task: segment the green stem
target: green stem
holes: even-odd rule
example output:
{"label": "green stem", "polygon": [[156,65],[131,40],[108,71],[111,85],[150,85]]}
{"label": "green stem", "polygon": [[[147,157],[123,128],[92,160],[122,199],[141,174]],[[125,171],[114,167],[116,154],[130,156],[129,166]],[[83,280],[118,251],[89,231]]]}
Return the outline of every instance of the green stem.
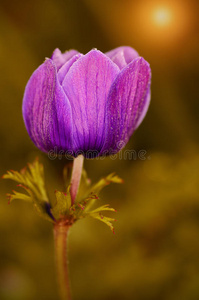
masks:
{"label": "green stem", "polygon": [[71,296],[70,283],[68,270],[67,253],[67,240],[68,234],[70,227],[70,225],[61,222],[54,225],[54,232],[55,250],[55,254],[57,271],[57,275],[60,294],[60,299],[63,300],[72,300]]}
{"label": "green stem", "polygon": [[74,159],[73,163],[73,167],[71,179],[71,191],[70,189],[71,197],[71,204],[73,205],[75,201],[75,199],[77,195],[81,178],[83,165],[84,158],[83,155],[80,155]]}

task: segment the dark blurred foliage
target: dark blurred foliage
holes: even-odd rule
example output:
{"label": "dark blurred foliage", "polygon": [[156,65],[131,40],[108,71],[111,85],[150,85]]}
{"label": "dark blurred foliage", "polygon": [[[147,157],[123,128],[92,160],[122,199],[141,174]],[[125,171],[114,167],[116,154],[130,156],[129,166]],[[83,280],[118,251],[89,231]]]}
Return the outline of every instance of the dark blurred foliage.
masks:
{"label": "dark blurred foliage", "polygon": [[[109,203],[118,210],[115,237],[104,225],[93,220],[81,220],[73,226],[69,239],[70,270],[74,300],[102,299],[107,300],[160,300],[199,300],[199,201],[198,108],[199,54],[198,18],[199,10],[198,1],[166,0],[160,3],[175,10],[173,25],[167,28],[161,28],[149,22],[150,8],[159,5],[159,1],[103,0],[50,0],[46,1],[32,0],[10,1],[0,0],[0,82],[1,96],[0,107],[1,175],[9,169],[19,170],[38,155],[45,168],[47,186],[52,197],[54,189],[62,189],[62,170],[67,161],[63,159],[50,160],[36,149],[30,140],[23,124],[21,106],[24,88],[31,74],[46,57],[50,57],[53,50],[57,47],[64,51],[73,47],[84,53],[95,47],[104,52],[121,45],[129,45],[136,48],[141,55],[150,62],[153,76],[152,89],[152,102],[146,119],[131,139],[126,149],[147,150],[146,160],[132,159],[125,160],[106,158],[102,160],[86,160],[85,165],[90,177],[95,180],[114,171],[126,180],[123,185],[113,185],[104,190],[100,200],[102,204]],[[0,220],[0,300],[13,300],[58,299],[54,265],[52,226],[38,217],[31,206],[20,201],[7,205],[5,194],[11,190],[15,183],[1,180]]]}

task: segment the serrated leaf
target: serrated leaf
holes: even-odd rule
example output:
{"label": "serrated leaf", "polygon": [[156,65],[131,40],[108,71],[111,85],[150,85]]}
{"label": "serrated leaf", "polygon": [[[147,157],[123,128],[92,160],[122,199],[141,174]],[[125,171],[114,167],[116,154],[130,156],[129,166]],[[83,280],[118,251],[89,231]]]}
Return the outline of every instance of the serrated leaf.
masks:
{"label": "serrated leaf", "polygon": [[114,174],[116,173],[112,173],[107,176],[103,178],[98,182],[95,184],[90,188],[90,192],[94,192],[93,193],[99,194],[102,189],[106,186],[110,184],[111,182],[116,183],[123,183],[123,180],[118,176]]}
{"label": "serrated leaf", "polygon": [[21,199],[25,201],[30,202],[32,201],[30,196],[29,196],[25,194],[14,191],[13,190],[13,194],[9,194],[9,193],[6,195],[9,201],[9,203],[16,199],[20,199],[21,201]]}
{"label": "serrated leaf", "polygon": [[91,213],[93,214],[89,214],[89,216],[100,221],[104,223],[110,228],[113,233],[115,233],[114,230],[114,228],[112,222],[116,221],[115,219],[104,216],[98,213]]}
{"label": "serrated leaf", "polygon": [[39,195],[43,197],[42,198],[45,202],[48,198],[46,192],[44,180],[44,174],[43,165],[38,162],[38,159],[37,159],[32,163],[34,164],[28,164],[28,165],[30,172],[29,174],[27,171],[26,176],[28,176],[31,183],[31,180],[33,184],[35,184],[39,191]]}
{"label": "serrated leaf", "polygon": [[[115,219],[104,216],[102,212],[107,211],[115,212],[116,210],[108,205],[103,205],[92,210],[91,208],[99,198],[98,195],[101,189],[112,182],[121,183],[124,181],[113,173],[103,178],[97,183],[92,186],[88,178],[85,170],[83,170],[81,180],[78,196],[74,204],[71,207],[70,185],[67,189],[67,193],[57,191],[55,192],[56,202],[52,209],[48,199],[44,182],[44,178],[43,165],[36,160],[32,164],[28,164],[28,168],[23,168],[20,172],[14,171],[10,171],[2,177],[7,179],[11,179],[17,182],[19,187],[23,188],[26,193],[20,193],[13,190],[13,194],[7,194],[8,200],[21,199],[30,202],[32,202],[38,214],[47,220],[54,223],[62,220],[71,222],[71,224],[76,220],[87,217],[91,217],[99,220],[109,226],[109,227],[114,233],[114,229],[112,223]],[[71,167],[68,165],[64,172],[64,178],[67,183],[69,181],[68,176],[71,172]]]}
{"label": "serrated leaf", "polygon": [[[112,173],[107,176],[101,179],[100,180],[100,181],[90,187],[89,192],[88,190],[88,195],[91,194],[96,194],[98,195],[103,188],[111,183],[111,182],[116,183],[123,183],[123,180],[118,176],[114,174],[116,173]],[[94,200],[89,203],[89,204],[86,208],[86,210],[92,209],[90,208],[95,204],[95,200]]]}
{"label": "serrated leaf", "polygon": [[8,174],[3,175],[3,179],[9,179],[13,180],[18,183],[18,186],[24,189],[26,193],[19,193],[15,191],[11,194],[8,194],[10,202],[15,199],[19,199],[32,202],[35,208],[39,215],[48,220],[52,222],[53,218],[51,214],[49,209],[47,209],[50,204],[49,203],[45,187],[44,178],[43,165],[39,163],[37,158],[32,164],[28,164],[28,168],[24,168],[19,172],[11,170],[6,173]]}
{"label": "serrated leaf", "polygon": [[98,213],[104,211],[111,211],[115,212],[117,211],[113,208],[109,207],[109,204],[108,204],[101,206],[89,212],[90,213]]}
{"label": "serrated leaf", "polygon": [[28,168],[23,168],[20,172],[11,170],[6,173],[8,174],[3,175],[4,180],[5,179],[10,179],[15,181],[19,183],[23,188],[28,189],[34,194],[36,198],[41,199],[45,201],[48,201],[48,199],[45,188],[43,170],[43,165],[38,162],[37,158],[32,164],[28,164]]}
{"label": "serrated leaf", "polygon": [[69,185],[67,192],[67,193],[62,192],[58,191],[55,192],[56,200],[57,201],[55,206],[51,209],[53,216],[57,219],[58,219],[63,216],[67,214],[68,213],[69,215],[69,210],[71,206],[71,198],[70,191],[70,187]]}
{"label": "serrated leaf", "polygon": [[47,205],[48,205],[50,204],[45,202],[39,203],[37,201],[33,201],[33,205],[39,216],[45,219],[46,220],[52,222],[53,224],[55,220],[53,215],[51,213],[47,213],[48,210]]}
{"label": "serrated leaf", "polygon": [[74,219],[75,220],[86,217],[87,216],[86,209],[86,208],[89,204],[89,202],[93,201],[95,198],[95,200],[99,198],[96,195],[92,195],[86,199],[83,200],[79,202],[74,203],[72,207],[71,205],[70,211],[70,215],[72,215]]}
{"label": "serrated leaf", "polygon": [[77,205],[82,209],[77,212],[77,208],[75,208],[74,213],[74,217],[75,215],[77,219],[88,217],[91,217],[99,220],[103,222],[107,225],[108,225],[110,229],[114,232],[114,229],[112,223],[113,221],[117,221],[113,218],[110,218],[105,216],[101,214],[101,212],[108,211],[116,212],[116,210],[115,209],[110,207],[109,204],[104,205],[97,208],[89,212],[87,208],[90,207],[90,203],[99,199],[97,196],[92,194],[90,197],[76,204]]}

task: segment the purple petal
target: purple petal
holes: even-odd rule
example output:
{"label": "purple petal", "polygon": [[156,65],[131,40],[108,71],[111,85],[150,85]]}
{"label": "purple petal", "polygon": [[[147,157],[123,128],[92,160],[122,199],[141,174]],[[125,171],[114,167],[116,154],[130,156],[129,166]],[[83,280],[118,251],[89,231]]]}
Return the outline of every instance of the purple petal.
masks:
{"label": "purple petal", "polygon": [[76,55],[75,55],[60,68],[58,72],[58,79],[60,83],[61,85],[62,83],[64,79],[64,78],[73,64],[75,62],[82,56],[84,55],[79,53]]}
{"label": "purple petal", "polygon": [[97,50],[92,50],[84,56],[78,59],[78,61],[74,63],[65,77],[62,85],[71,104],[74,124],[74,137],[75,147],[74,149],[83,151],[94,150],[99,151],[104,142],[105,128],[105,116],[107,97],[111,86],[116,77],[119,72],[119,68],[104,54]]}
{"label": "purple petal", "polygon": [[145,103],[142,111],[139,117],[135,126],[135,129],[137,129],[142,122],[146,114],[147,113],[151,98],[151,94],[150,85],[149,88],[146,94],[146,99],[144,100],[144,104]]}
{"label": "purple petal", "polygon": [[124,47],[119,47],[110,51],[106,53],[105,54],[116,64],[117,64],[120,69],[122,69],[128,65],[132,60],[139,56],[137,52],[132,48],[131,47],[123,46]]}
{"label": "purple petal", "polygon": [[72,145],[72,117],[70,104],[64,92],[57,79],[56,67],[51,59],[47,59],[32,75],[26,87],[23,102],[23,115],[25,124],[28,132],[32,140],[39,149],[46,152],[57,147],[57,150],[63,149],[71,151]]}
{"label": "purple petal", "polygon": [[68,60],[69,60],[75,55],[79,53],[78,51],[74,50],[73,49],[62,54],[60,50],[58,49],[59,48],[55,49],[53,53],[51,58],[55,64],[57,68],[58,71]]}
{"label": "purple petal", "polygon": [[109,154],[117,151],[125,146],[136,127],[138,126],[146,113],[149,103],[149,93],[151,77],[151,72],[149,64],[140,56],[132,61],[126,68],[122,70],[113,83],[108,97],[107,113],[106,124],[106,136],[105,143],[102,150],[101,155],[109,149]]}

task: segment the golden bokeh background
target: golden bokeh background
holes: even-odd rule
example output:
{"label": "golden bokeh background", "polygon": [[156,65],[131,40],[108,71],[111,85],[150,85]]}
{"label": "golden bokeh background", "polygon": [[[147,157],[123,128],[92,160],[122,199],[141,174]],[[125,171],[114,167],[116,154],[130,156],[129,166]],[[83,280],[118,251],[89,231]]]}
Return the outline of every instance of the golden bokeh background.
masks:
{"label": "golden bokeh background", "polygon": [[[1,0],[0,5],[0,143],[1,147],[0,170],[2,175],[9,169],[19,170],[38,155],[45,168],[46,182],[52,197],[55,189],[61,189],[63,166],[68,162],[64,159],[49,160],[47,156],[39,152],[30,140],[23,123],[21,108],[24,89],[31,74],[43,61],[45,57],[49,57],[57,46],[63,51],[73,48],[85,53],[92,48],[97,48],[104,52],[121,45],[133,46],[152,66],[152,102],[146,118],[125,149],[134,149],[137,153],[141,150],[146,150],[145,161],[132,156],[132,159],[106,158],[102,160],[85,160],[85,167],[93,181],[114,171],[124,179],[124,184],[108,186],[103,192],[99,201],[103,204],[109,203],[118,210],[115,235],[103,224],[94,220],[81,220],[74,225],[69,236],[69,248],[70,270],[74,300],[132,300],[199,300],[199,147],[198,122],[199,100],[198,93],[199,71],[199,41],[198,28],[199,5],[198,1],[168,0],[159,1],[107,0],[28,0],[12,1]],[[0,300],[32,300],[39,299],[54,300],[58,299],[54,265],[52,226],[38,217],[31,205],[17,201],[8,206],[5,194],[16,186],[13,182],[0,180]]]}

